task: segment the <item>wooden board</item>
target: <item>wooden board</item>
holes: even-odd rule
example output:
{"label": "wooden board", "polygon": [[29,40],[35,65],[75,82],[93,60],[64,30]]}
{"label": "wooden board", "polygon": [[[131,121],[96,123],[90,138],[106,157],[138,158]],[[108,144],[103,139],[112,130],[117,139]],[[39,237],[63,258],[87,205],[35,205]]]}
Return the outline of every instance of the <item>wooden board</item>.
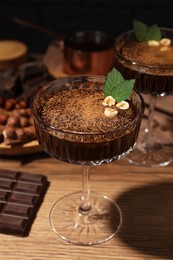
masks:
{"label": "wooden board", "polygon": [[42,150],[37,141],[35,140],[32,141],[22,145],[18,145],[11,147],[13,146],[5,145],[4,143],[0,144],[0,155],[15,155],[32,154],[42,152]]}

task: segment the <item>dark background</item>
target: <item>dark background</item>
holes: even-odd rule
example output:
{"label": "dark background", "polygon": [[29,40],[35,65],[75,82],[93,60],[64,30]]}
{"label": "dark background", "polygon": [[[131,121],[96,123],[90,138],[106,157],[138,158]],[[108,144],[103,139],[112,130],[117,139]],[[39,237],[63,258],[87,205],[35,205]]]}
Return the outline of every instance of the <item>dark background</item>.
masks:
{"label": "dark background", "polygon": [[0,39],[16,39],[21,40],[27,43],[31,52],[44,52],[52,39],[52,38],[45,34],[29,28],[14,23],[9,17],[12,16],[16,16],[48,28],[56,32],[68,33],[79,30],[101,30],[115,36],[124,31],[132,28],[132,19],[137,19],[151,25],[155,23],[160,26],[165,27],[173,27],[173,1],[171,0],[145,0],[130,0],[132,1],[124,0],[91,0],[0,0]]}

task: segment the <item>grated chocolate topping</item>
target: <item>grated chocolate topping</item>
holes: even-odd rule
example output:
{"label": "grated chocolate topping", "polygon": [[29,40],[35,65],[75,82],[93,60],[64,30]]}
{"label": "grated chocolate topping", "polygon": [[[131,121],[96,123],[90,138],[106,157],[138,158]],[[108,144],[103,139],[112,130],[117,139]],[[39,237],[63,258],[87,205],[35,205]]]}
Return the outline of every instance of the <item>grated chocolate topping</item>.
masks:
{"label": "grated chocolate topping", "polygon": [[124,45],[122,51],[122,55],[131,61],[135,61],[141,64],[146,65],[150,65],[159,66],[163,67],[173,65],[173,45],[168,46],[166,51],[161,51],[161,48],[164,46],[149,46],[147,42],[143,42],[131,41]]}
{"label": "grated chocolate topping", "polygon": [[133,105],[129,99],[130,107],[128,110],[119,110],[118,115],[114,116],[113,118],[109,118],[104,115],[105,108],[102,104],[104,97],[103,89],[97,89],[93,87],[84,88],[65,90],[61,91],[55,94],[48,99],[42,108],[41,115],[42,120],[48,125],[60,130],[72,132],[85,133],[102,133],[112,131],[118,128],[122,127],[132,121],[136,117],[136,113],[135,109]]}

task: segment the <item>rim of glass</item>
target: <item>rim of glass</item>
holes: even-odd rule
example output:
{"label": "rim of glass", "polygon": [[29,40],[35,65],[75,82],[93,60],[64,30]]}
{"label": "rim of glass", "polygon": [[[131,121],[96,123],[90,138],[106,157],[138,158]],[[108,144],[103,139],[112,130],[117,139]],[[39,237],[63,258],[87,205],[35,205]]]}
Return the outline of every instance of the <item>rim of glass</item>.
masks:
{"label": "rim of glass", "polygon": [[[173,66],[160,67],[155,65],[148,65],[142,64],[138,62],[134,61],[131,61],[122,56],[119,49],[117,45],[120,41],[121,43],[121,38],[126,36],[126,40],[128,35],[134,36],[134,30],[130,30],[126,31],[120,34],[115,38],[114,45],[114,49],[118,57],[125,61],[126,62],[130,64],[133,64],[135,66],[139,66],[145,68],[157,69],[162,70],[169,70],[167,69],[173,70]],[[172,40],[173,38],[173,29],[171,28],[164,27],[160,27],[161,31],[165,31],[171,33],[172,33]]]}
{"label": "rim of glass", "polygon": [[[106,132],[91,132],[89,133],[85,132],[81,132],[65,130],[59,129],[55,127],[49,125],[44,122],[38,114],[35,107],[35,101],[49,89],[51,88],[53,82],[62,82],[65,80],[67,80],[65,84],[67,84],[73,81],[73,82],[78,81],[78,82],[83,80],[84,79],[90,79],[87,81],[94,81],[91,79],[97,79],[101,78],[103,80],[107,77],[100,75],[78,75],[76,76],[66,76],[49,82],[45,84],[37,90],[35,92],[32,96],[31,98],[30,105],[32,112],[35,118],[39,123],[39,124],[43,126],[47,129],[56,131],[65,134],[77,135],[90,136],[106,135],[115,133],[119,131],[125,130],[129,128],[137,122],[143,115],[145,107],[144,100],[142,96],[139,91],[133,89],[132,93],[136,95],[139,99],[141,103],[140,106],[140,110],[136,117],[130,122],[122,127],[117,128],[114,130]],[[98,80],[94,82],[98,82],[101,83]]]}

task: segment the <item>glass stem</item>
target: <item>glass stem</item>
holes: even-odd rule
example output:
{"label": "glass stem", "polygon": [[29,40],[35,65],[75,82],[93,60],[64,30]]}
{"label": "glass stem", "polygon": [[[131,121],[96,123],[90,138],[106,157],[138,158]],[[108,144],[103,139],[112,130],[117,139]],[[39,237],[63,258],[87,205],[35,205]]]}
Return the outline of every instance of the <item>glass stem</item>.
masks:
{"label": "glass stem", "polygon": [[153,121],[155,109],[156,104],[157,96],[150,96],[149,104],[148,119],[147,124],[147,128],[145,130],[145,135],[143,143],[146,145],[144,146],[151,146],[152,144],[152,137]]}
{"label": "glass stem", "polygon": [[91,209],[90,196],[90,174],[89,169],[90,171],[90,166],[84,165],[83,164],[82,175],[82,189],[81,204],[79,208],[79,212],[83,214],[88,214]]}

